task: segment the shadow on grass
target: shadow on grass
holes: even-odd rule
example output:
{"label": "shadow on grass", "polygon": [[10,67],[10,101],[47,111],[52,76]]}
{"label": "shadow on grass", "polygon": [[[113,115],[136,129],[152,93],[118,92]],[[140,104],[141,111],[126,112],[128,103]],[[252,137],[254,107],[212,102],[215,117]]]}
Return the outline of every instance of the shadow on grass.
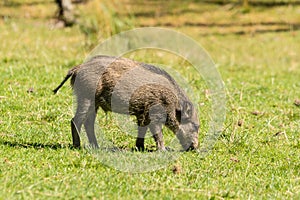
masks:
{"label": "shadow on grass", "polygon": [[51,4],[55,2],[53,1],[54,2],[50,1],[40,1],[26,2],[22,2],[10,0],[4,0],[2,3],[1,1],[2,5],[2,6],[7,7],[13,7],[28,6],[33,6],[42,4],[46,5],[47,4]]}
{"label": "shadow on grass", "polygon": [[66,144],[57,144],[59,143],[53,144],[46,144],[38,143],[32,142],[34,143],[28,142],[23,142],[23,143],[8,141],[1,141],[0,139],[0,145],[5,145],[10,147],[19,148],[26,148],[43,149],[55,149],[53,150],[62,149],[77,149],[70,144],[64,145]]}
{"label": "shadow on grass", "polygon": [[[55,149],[53,150],[62,149],[68,149],[75,150],[82,149],[82,147],[78,148],[79,147],[75,147],[71,144],[58,144],[60,143],[52,144],[45,144],[33,142],[25,142],[7,141],[1,141],[0,139],[0,145],[3,145],[15,148],[25,148],[44,149]],[[102,151],[111,152],[134,152],[139,151],[135,148],[121,147],[111,147],[109,148],[105,148],[101,149]],[[154,152],[156,151],[153,146],[152,148],[147,149],[147,148],[143,151],[140,152]]]}
{"label": "shadow on grass", "polygon": [[[223,24],[213,23],[204,23],[186,22],[179,26],[177,24],[177,27],[201,27],[210,28],[214,27],[219,28],[229,28],[240,27],[243,29],[239,30],[233,30],[223,33],[216,32],[200,33],[200,35],[229,35],[227,34],[243,35],[251,33],[259,34],[266,33],[273,33],[297,31],[300,30],[300,23],[292,23],[276,22],[272,22],[250,23],[240,23],[242,24],[234,23]],[[176,27],[176,25],[172,23],[168,22],[166,23],[159,23],[152,25],[155,26]],[[252,29],[256,26],[262,26],[263,28],[264,29]],[[147,24],[146,26],[142,25],[140,26],[143,27],[147,27]],[[277,26],[279,27],[272,28],[272,26]],[[249,28],[252,28],[250,31]]]}
{"label": "shadow on grass", "polygon": [[[0,139],[0,145],[3,145],[15,148],[25,148],[44,149],[55,149],[53,150],[62,149],[69,149],[73,150],[75,149],[77,150],[82,148],[75,147],[71,144],[58,144],[60,143],[52,144],[45,144],[33,142],[25,142],[7,141],[1,141]],[[103,148],[102,151],[113,152],[133,152],[138,151],[138,150],[134,148],[118,147],[112,147],[110,148]],[[145,150],[141,152],[155,152],[155,150],[153,149],[145,149]]]}
{"label": "shadow on grass", "polygon": [[[281,6],[292,5],[300,5],[300,1],[273,1],[258,0],[256,1],[249,1],[248,4],[252,6],[269,7]],[[203,0],[202,3],[209,3],[213,4],[224,5],[232,3],[237,4],[241,4],[241,1],[231,0],[223,1],[225,0]],[[195,0],[195,2],[198,2],[200,0]]]}
{"label": "shadow on grass", "polygon": [[[163,10],[165,11],[157,12],[156,10],[150,11],[145,11],[141,12],[133,11],[132,14],[135,17],[149,17],[147,18],[159,17],[171,15],[178,15],[188,13],[196,13],[194,14],[200,13],[205,11],[206,10],[198,9],[183,8],[179,11],[173,12],[172,9],[167,11]],[[144,5],[147,6],[146,2]]]}

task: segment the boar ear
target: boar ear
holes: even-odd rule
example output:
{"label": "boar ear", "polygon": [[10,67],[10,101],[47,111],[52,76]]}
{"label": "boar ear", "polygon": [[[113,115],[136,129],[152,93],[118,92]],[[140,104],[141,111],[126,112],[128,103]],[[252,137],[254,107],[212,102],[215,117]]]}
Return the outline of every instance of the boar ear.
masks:
{"label": "boar ear", "polygon": [[185,118],[190,118],[193,114],[193,107],[192,103],[188,101],[184,101],[183,104],[183,106],[182,113]]}
{"label": "boar ear", "polygon": [[176,109],[176,117],[179,122],[183,120],[186,120],[190,118],[193,114],[193,106],[191,102],[187,101],[181,101],[180,104],[180,108],[178,109]]}

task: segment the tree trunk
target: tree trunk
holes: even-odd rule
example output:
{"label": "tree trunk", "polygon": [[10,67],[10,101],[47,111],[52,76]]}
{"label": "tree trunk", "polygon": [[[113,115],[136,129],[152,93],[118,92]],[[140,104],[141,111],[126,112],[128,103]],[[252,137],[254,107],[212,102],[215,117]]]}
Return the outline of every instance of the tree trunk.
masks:
{"label": "tree trunk", "polygon": [[243,0],[243,7],[248,7],[249,5],[249,0]]}
{"label": "tree trunk", "polygon": [[58,20],[64,22],[64,25],[67,26],[72,26],[75,22],[75,18],[73,12],[73,6],[71,0],[55,0],[55,1],[58,6]]}

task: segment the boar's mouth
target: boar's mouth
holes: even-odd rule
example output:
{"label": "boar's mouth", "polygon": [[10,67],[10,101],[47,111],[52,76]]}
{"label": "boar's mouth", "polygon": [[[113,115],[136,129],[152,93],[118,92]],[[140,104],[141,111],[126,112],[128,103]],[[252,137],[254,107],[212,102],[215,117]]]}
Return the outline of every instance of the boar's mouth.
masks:
{"label": "boar's mouth", "polygon": [[192,151],[197,149],[198,145],[193,143],[189,146],[187,147],[189,148],[185,148],[185,151]]}
{"label": "boar's mouth", "polygon": [[195,141],[187,143],[184,143],[186,144],[181,143],[183,150],[184,151],[192,151],[197,149],[198,147],[198,141],[193,140]]}

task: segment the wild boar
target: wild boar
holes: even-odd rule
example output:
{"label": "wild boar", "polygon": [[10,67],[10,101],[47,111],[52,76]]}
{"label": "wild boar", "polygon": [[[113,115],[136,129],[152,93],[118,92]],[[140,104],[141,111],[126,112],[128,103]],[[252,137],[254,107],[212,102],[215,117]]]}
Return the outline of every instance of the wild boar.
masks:
{"label": "wild boar", "polygon": [[184,92],[170,75],[165,71],[152,65],[139,62],[124,58],[100,55],[92,58],[86,62],[70,69],[61,84],[54,90],[55,94],[71,76],[71,85],[77,100],[77,109],[75,115],[71,121],[71,125],[73,144],[76,148],[80,146],[80,139],[79,134],[83,123],[90,143],[93,147],[98,148],[98,143],[95,134],[94,125],[97,112],[100,106],[106,112],[112,112],[136,116],[138,128],[138,135],[136,141],[136,148],[139,150],[144,150],[144,140],[148,127],[152,134],[158,150],[166,150],[163,139],[162,130],[163,125],[170,129],[177,137],[184,150],[191,150],[197,148],[198,144],[198,138],[199,122],[196,110],[192,103]]}

